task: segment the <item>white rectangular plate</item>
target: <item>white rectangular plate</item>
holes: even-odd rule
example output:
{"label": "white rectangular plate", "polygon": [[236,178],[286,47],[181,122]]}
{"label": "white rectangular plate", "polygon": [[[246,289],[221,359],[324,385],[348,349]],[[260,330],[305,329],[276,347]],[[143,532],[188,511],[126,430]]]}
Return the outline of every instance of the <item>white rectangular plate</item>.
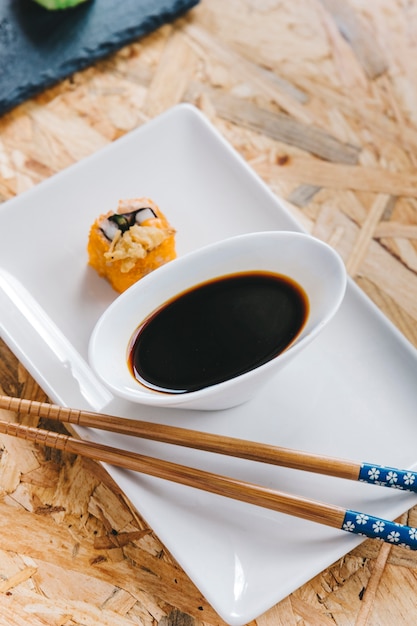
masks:
{"label": "white rectangular plate", "polygon": [[[336,456],[408,468],[416,462],[417,353],[351,282],[341,309],[325,332],[252,401],[245,405],[222,412],[200,412],[146,408],[113,398],[94,376],[87,363],[87,345],[96,320],[117,294],[87,266],[86,244],[90,225],[99,214],[115,209],[120,198],[147,196],[154,198],[176,229],[179,255],[220,239],[249,231],[301,230],[279,201],[195,108],[182,104],[93,155],[0,207],[3,230],[8,229],[0,249],[0,334],[55,403],[182,426]],[[360,539],[347,533],[171,483],[108,467],[110,473],[222,618],[232,625],[239,626],[251,621],[358,544]],[[244,461],[106,433],[79,430],[93,440],[165,458],[392,519],[416,503],[415,495]]]}

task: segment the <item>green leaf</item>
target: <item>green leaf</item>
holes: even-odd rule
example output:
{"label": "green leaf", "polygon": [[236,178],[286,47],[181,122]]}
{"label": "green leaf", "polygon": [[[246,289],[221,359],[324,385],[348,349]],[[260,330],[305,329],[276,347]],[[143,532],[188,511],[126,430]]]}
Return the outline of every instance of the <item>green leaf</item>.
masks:
{"label": "green leaf", "polygon": [[87,0],[33,0],[40,5],[49,10],[65,9],[68,8],[73,7],[86,1]]}

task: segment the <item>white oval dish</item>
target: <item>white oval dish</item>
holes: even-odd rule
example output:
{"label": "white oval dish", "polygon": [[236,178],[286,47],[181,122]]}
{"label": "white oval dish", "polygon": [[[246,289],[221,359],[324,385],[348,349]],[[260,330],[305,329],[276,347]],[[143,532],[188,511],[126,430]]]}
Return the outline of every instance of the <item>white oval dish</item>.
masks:
{"label": "white oval dish", "polygon": [[[331,247],[309,235],[287,231],[269,231],[241,235],[212,244],[170,262],[144,277],[117,298],[103,314],[94,328],[89,345],[89,358],[92,368],[109,389],[116,395],[138,403],[157,406],[210,410],[224,409],[243,403],[260,391],[265,383],[303,350],[318,334],[334,315],[342,302],[346,286],[346,271],[341,258]],[[146,387],[137,381],[131,373],[128,363],[128,351],[132,337],[140,324],[156,309],[169,300],[194,286],[214,278],[234,273],[249,271],[266,271],[290,277],[304,289],[309,301],[309,313],[306,323],[297,338],[285,351],[266,363],[250,371],[228,380],[199,390],[185,393],[175,393],[156,391]]]}

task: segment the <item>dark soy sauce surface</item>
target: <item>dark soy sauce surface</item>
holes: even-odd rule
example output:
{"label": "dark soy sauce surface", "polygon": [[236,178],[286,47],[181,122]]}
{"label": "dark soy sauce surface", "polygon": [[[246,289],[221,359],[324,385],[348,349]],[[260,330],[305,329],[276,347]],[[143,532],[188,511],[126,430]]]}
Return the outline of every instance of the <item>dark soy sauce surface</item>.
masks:
{"label": "dark soy sauce surface", "polygon": [[174,393],[186,393],[210,386],[245,373],[267,362],[285,350],[300,332],[308,316],[308,299],[302,288],[289,278],[269,272],[248,272],[224,276],[196,286],[164,304],[139,326],[132,340],[129,350],[129,363],[131,371],[137,380],[146,386],[157,390]]}

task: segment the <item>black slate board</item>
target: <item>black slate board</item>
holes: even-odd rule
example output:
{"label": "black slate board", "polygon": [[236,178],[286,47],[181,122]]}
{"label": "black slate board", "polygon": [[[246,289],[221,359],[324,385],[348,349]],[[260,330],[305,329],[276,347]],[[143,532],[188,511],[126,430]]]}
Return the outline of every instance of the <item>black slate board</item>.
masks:
{"label": "black slate board", "polygon": [[179,16],[198,3],[198,0],[90,0],[76,7],[64,10],[48,11],[31,0],[0,0],[0,116],[19,103],[48,87],[130,42]]}

